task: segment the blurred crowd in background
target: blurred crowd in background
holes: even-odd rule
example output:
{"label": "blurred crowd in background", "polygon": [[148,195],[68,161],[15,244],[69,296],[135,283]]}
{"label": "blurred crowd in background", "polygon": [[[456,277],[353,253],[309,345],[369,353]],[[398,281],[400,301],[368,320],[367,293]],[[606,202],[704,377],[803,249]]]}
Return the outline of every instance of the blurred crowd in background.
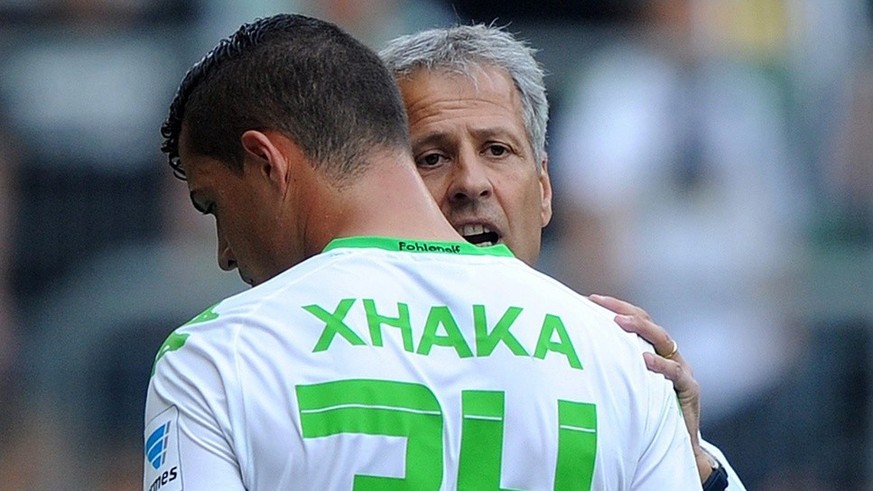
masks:
{"label": "blurred crowd in background", "polygon": [[545,69],[551,109],[548,150],[556,217],[546,230],[540,267],[581,292],[613,294],[643,307],[676,338],[703,389],[703,435],[722,449],[750,490],[864,490],[873,488],[873,344],[873,3],[869,0],[588,0],[564,1],[458,0],[0,0],[0,488],[14,490],[141,489],[143,399],[154,355],[168,333],[220,299],[246,287],[235,274],[218,271],[212,221],[191,209],[185,186],[174,179],[160,151],[159,128],[177,85],[190,65],[243,22],[279,11],[294,11],[332,20],[375,49],[394,36],[430,27],[472,22],[497,23],[534,46]]}

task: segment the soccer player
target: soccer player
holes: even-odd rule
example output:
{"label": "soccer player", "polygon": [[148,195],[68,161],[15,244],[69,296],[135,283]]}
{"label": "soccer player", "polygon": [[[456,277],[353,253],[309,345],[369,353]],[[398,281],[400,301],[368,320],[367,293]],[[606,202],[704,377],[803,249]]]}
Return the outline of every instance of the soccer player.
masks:
{"label": "soccer player", "polygon": [[216,219],[220,267],[238,272],[253,288],[216,304],[171,334],[157,354],[146,403],[144,490],[410,489],[536,489],[685,490],[700,487],[692,449],[671,384],[647,369],[639,354],[652,348],[638,337],[616,328],[610,312],[518,261],[504,244],[481,248],[464,241],[442,215],[417,172],[410,151],[406,116],[397,85],[377,55],[331,24],[297,15],[278,15],[246,24],[206,55],[184,77],[163,128],[164,148],[175,172],[186,180],[194,207]]}
{"label": "soccer player", "polygon": [[[381,50],[380,55],[397,79],[407,108],[414,158],[423,179],[445,215],[460,234],[473,244],[506,244],[518,258],[533,266],[538,257],[542,230],[550,221],[552,192],[547,166],[548,160],[545,148],[548,106],[541,69],[533,57],[533,50],[500,28],[477,25],[429,30],[398,38]],[[701,480],[707,490],[744,490],[744,486],[719,450],[699,438],[699,388],[675,341],[640,308],[611,297],[593,296],[593,300],[618,313],[616,321],[628,330],[638,333],[653,343],[663,356],[644,353],[648,367],[673,381],[683,407],[688,430],[692,440]]]}

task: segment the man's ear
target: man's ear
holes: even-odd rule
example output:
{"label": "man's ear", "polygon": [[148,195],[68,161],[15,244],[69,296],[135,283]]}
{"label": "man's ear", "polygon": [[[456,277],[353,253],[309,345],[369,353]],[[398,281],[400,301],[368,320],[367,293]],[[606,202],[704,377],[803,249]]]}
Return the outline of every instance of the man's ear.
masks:
{"label": "man's ear", "polygon": [[244,153],[245,168],[257,173],[279,188],[283,192],[288,182],[288,178],[290,174],[293,155],[289,155],[289,149],[287,144],[289,140],[277,132],[264,132],[256,130],[248,130],[241,135],[241,143]]}
{"label": "man's ear", "polygon": [[546,227],[549,223],[552,217],[552,189],[548,169],[548,155],[544,152],[542,162],[540,163],[539,176],[539,180],[541,191],[541,211],[542,228]]}

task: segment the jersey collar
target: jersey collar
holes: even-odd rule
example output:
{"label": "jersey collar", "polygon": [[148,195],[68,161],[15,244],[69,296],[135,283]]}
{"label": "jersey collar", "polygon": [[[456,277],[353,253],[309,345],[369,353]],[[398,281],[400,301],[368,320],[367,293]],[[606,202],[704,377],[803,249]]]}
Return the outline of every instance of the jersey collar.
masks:
{"label": "jersey collar", "polygon": [[391,238],[387,237],[367,236],[359,236],[357,237],[335,238],[325,247],[324,252],[339,248],[377,248],[391,251],[441,253],[463,255],[514,257],[511,251],[503,243],[492,246],[482,247],[465,242],[449,242]]}

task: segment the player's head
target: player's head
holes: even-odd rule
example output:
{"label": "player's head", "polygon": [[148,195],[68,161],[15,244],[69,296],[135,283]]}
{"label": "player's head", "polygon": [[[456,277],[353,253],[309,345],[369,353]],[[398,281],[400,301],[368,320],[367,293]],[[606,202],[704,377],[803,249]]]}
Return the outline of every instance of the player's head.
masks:
{"label": "player's head", "polygon": [[[245,280],[255,284],[275,275],[301,259],[299,250],[289,251],[289,239],[306,225],[293,221],[298,209],[279,209],[269,186],[280,186],[281,192],[308,197],[303,174],[316,173],[320,180],[342,188],[371,166],[371,156],[378,151],[409,151],[408,129],[404,108],[394,80],[375,53],[332,24],[299,15],[281,14],[246,24],[215,47],[188,71],[181,83],[162,128],[163,148],[176,175],[187,180],[196,207],[215,215],[219,241],[219,263],[225,270],[237,267]],[[307,207],[302,197],[288,206],[294,208]]]}
{"label": "player's head", "polygon": [[405,114],[392,78],[372,51],[333,24],[301,15],[280,14],[243,25],[231,36],[223,40],[188,71],[180,85],[161,130],[164,140],[162,147],[178,177],[186,177],[185,163],[178,158],[183,134],[190,151],[213,158],[240,172],[244,161],[244,150],[239,137],[249,129],[267,129],[282,132],[294,140],[316,167],[335,178],[341,178],[357,172],[356,166],[366,165],[366,157],[373,146],[409,144]]}
{"label": "player's head", "polygon": [[395,39],[379,53],[399,83],[407,107],[413,151],[420,173],[443,212],[460,233],[473,243],[505,243],[522,260],[532,264],[539,255],[541,232],[551,219],[551,188],[548,175],[545,143],[548,109],[542,70],[534,58],[532,49],[502,29],[480,25],[429,30]]}

